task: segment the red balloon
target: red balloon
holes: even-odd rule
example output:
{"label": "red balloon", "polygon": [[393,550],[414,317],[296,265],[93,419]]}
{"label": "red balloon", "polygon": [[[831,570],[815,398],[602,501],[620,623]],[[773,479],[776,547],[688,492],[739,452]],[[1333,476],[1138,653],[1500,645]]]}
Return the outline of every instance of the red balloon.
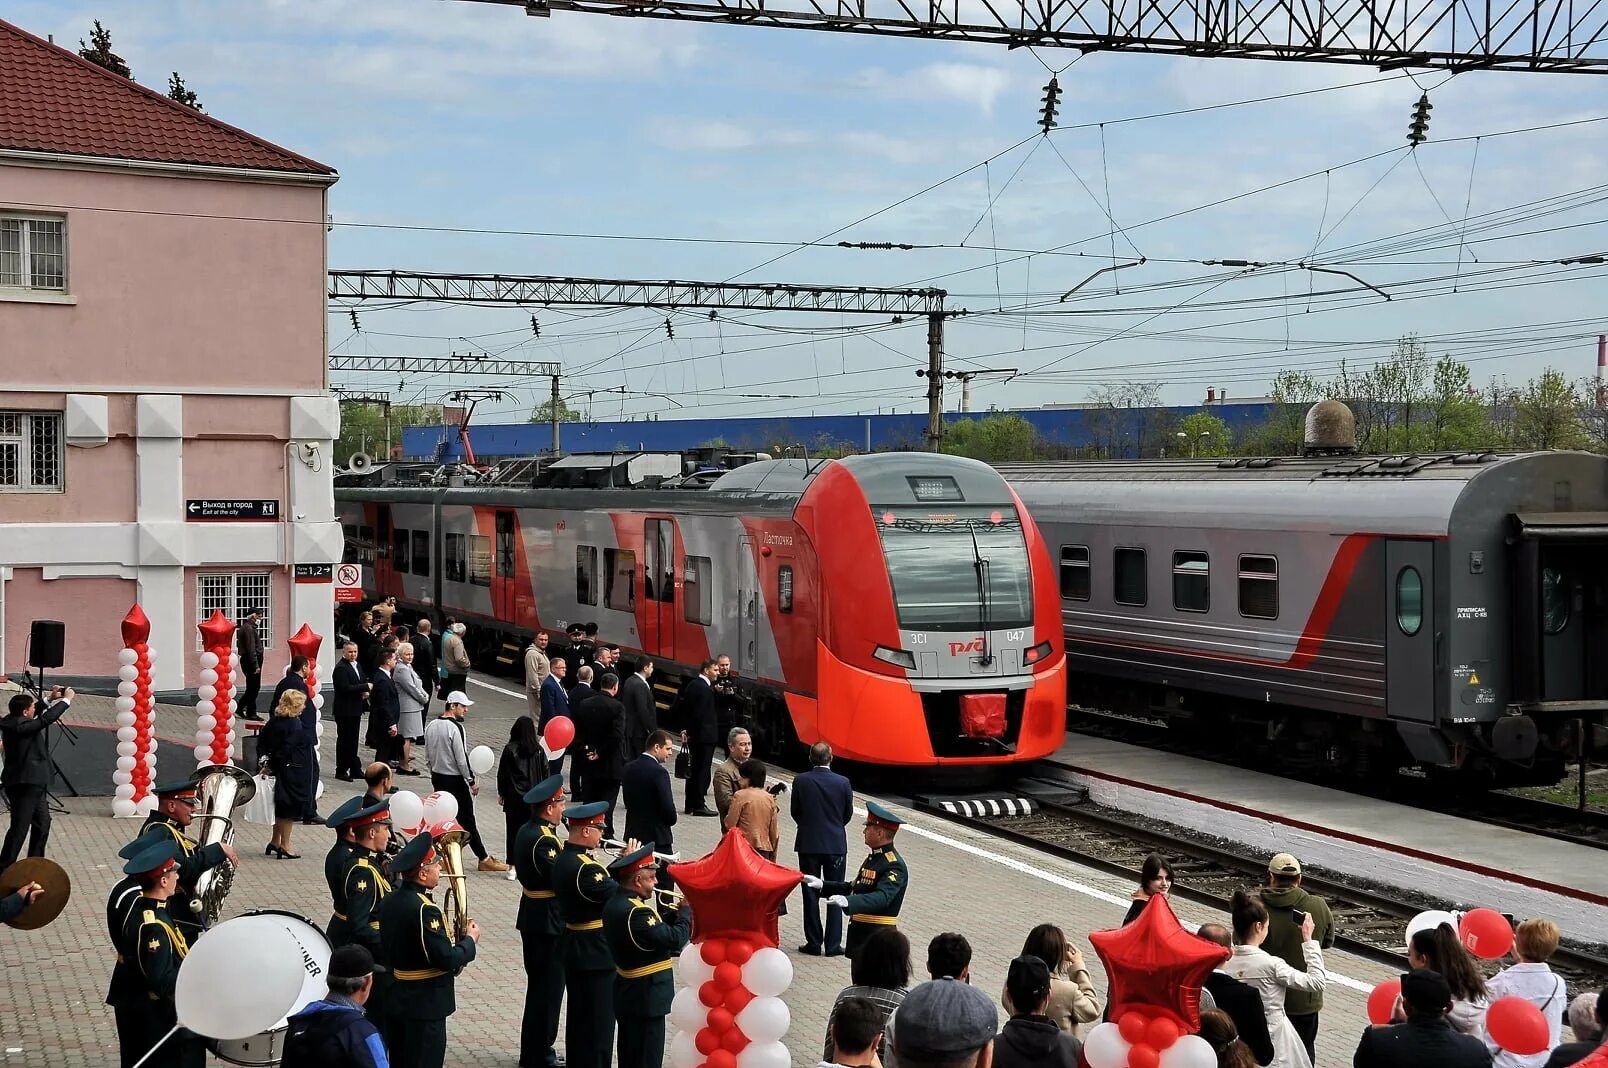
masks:
{"label": "red balloon", "polygon": [[558,716],[549,721],[543,732],[543,737],[549,749],[554,751],[567,748],[573,740],[575,735],[574,725],[570,717]]}
{"label": "red balloon", "polygon": [[1513,927],[1503,915],[1489,908],[1476,908],[1463,916],[1459,924],[1459,937],[1471,954],[1484,959],[1497,959],[1505,955],[1513,946],[1515,939]]}
{"label": "red balloon", "polygon": [[723,1048],[734,1054],[739,1054],[749,1045],[751,1040],[738,1028],[734,1027],[723,1034],[721,1042]]}
{"label": "red balloon", "polygon": [[1377,984],[1370,993],[1367,1000],[1367,1015],[1371,1023],[1377,1025],[1388,1024],[1393,1014],[1396,1001],[1401,991],[1401,983],[1399,978],[1392,978]]}
{"label": "red balloon", "polygon": [[1149,1021],[1143,1014],[1137,1011],[1130,1011],[1122,1015],[1118,1022],[1119,1030],[1123,1039],[1131,1044],[1138,1044],[1144,1042]]}
{"label": "red balloon", "polygon": [[721,1047],[720,1037],[712,1028],[706,1027],[697,1032],[695,1039],[695,1045],[699,1052],[707,1056]]}
{"label": "red balloon", "polygon": [[707,1068],[736,1068],[736,1056],[728,1050],[722,1048],[716,1050],[708,1055],[706,1063]]}
{"label": "red balloon", "polygon": [[1175,1044],[1181,1034],[1181,1029],[1175,1021],[1168,1017],[1161,1016],[1151,1019],[1147,1026],[1144,1043],[1157,1050],[1164,1050]]}
{"label": "red balloon", "polygon": [[702,1004],[711,1009],[722,1004],[725,999],[725,991],[712,980],[702,983],[699,989],[699,999]]}
{"label": "red balloon", "polygon": [[1508,996],[1497,1000],[1489,1006],[1486,1016],[1486,1030],[1490,1037],[1500,1048],[1517,1055],[1532,1055],[1546,1051],[1550,1044],[1550,1031],[1546,1020],[1540,1009],[1522,997]]}
{"label": "red balloon", "polygon": [[727,959],[727,947],[725,939],[711,939],[701,944],[700,955],[705,963],[714,966],[721,964]]}
{"label": "red balloon", "polygon": [[722,988],[728,990],[741,986],[742,976],[742,969],[736,964],[727,961],[715,966],[714,981]]}
{"label": "red balloon", "polygon": [[1159,1052],[1153,1047],[1147,1044],[1139,1043],[1130,1047],[1128,1055],[1128,1068],[1159,1068],[1161,1060]]}
{"label": "red balloon", "polygon": [[709,1012],[707,1018],[707,1027],[718,1034],[722,1034],[733,1029],[735,1025],[734,1014],[724,1007],[712,1007]]}
{"label": "red balloon", "polygon": [[745,987],[740,986],[727,991],[726,992],[723,1004],[734,1016],[741,1013],[754,998],[754,994]]}
{"label": "red balloon", "polygon": [[727,948],[727,959],[740,967],[745,965],[752,957],[757,948],[751,942],[741,939],[733,939],[728,941]]}

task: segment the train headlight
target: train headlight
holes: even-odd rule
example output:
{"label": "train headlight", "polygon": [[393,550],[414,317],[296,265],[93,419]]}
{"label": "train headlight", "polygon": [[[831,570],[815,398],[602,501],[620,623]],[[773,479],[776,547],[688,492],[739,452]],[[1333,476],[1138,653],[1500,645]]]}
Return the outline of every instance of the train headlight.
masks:
{"label": "train headlight", "polygon": [[1025,664],[1032,665],[1048,657],[1053,649],[1050,641],[1044,641],[1026,650],[1023,658]]}
{"label": "train headlight", "polygon": [[915,670],[917,665],[913,653],[902,649],[894,649],[878,645],[873,652],[873,657],[891,665],[909,670]]}

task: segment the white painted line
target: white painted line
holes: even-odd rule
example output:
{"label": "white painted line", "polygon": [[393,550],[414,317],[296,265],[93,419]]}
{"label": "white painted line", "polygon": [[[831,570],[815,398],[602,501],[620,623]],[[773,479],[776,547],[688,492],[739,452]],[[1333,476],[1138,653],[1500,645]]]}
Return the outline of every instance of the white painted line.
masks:
{"label": "white painted line", "polygon": [[504,695],[522,700],[526,699],[525,693],[508,689],[504,687],[489,683],[477,678],[471,677],[466,681],[475,685]]}

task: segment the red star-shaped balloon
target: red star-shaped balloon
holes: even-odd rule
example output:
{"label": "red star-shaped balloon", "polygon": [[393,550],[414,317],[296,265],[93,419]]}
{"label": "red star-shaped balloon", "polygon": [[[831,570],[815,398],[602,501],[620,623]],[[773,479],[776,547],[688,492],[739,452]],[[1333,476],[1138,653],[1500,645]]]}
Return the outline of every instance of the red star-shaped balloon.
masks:
{"label": "red star-shaped balloon", "polygon": [[739,830],[729,830],[714,851],[695,861],[670,864],[669,871],[693,909],[692,942],[731,937],[761,938],[768,947],[778,946],[778,911],[783,900],[802,879],[801,872],[773,863],[758,854]]}
{"label": "red star-shaped balloon", "polygon": [[315,632],[305,622],[288,640],[288,644],[292,651],[293,655],[304,656],[315,662],[324,638]]}
{"label": "red star-shaped balloon", "polygon": [[1092,932],[1088,935],[1107,972],[1109,987],[1109,1019],[1116,1022],[1129,1010],[1137,1009],[1149,1016],[1169,1015],[1190,1033],[1199,1031],[1199,996],[1204,979],[1232,954],[1227,949],[1188,932],[1178,922],[1164,894],[1153,895],[1139,917],[1120,929]]}
{"label": "red star-shaped balloon", "polygon": [[140,606],[137,602],[132,607],[121,623],[121,634],[125,647],[133,647],[142,642],[148,641],[150,632],[150,622]]}
{"label": "red star-shaped balloon", "polygon": [[226,660],[237,625],[220,611],[215,610],[209,619],[197,626],[201,633],[204,649],[216,652],[220,649],[225,651],[219,654],[221,658]]}

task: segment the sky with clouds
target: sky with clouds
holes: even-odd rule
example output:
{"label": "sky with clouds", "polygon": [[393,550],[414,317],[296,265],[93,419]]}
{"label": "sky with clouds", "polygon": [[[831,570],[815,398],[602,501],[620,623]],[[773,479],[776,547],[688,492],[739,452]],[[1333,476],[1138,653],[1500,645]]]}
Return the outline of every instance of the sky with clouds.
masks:
{"label": "sky with clouds", "polygon": [[[516,8],[441,0],[9,0],[6,20],[74,46],[99,17],[140,81],[161,88],[177,69],[213,115],[334,166],[332,267],[943,288],[967,315],[948,323],[949,367],[1015,369],[974,381],[973,407],[1073,403],[1116,381],[1156,382],[1169,403],[1196,403],[1212,385],[1239,397],[1260,394],[1278,369],[1367,365],[1407,332],[1472,363],[1476,380],[1522,381],[1552,365],[1577,378],[1593,371],[1596,333],[1608,329],[1606,267],[1548,262],[1608,251],[1604,83],[1593,76],[1479,72],[1380,73],[1353,66],[1076,53],[557,13],[529,19]],[[532,336],[529,309],[432,306],[360,309],[358,334],[344,309],[331,309],[332,350],[407,356],[482,351],[564,364],[571,403],[597,418],[924,410],[925,324],[836,314],[674,313],[634,310],[536,308],[542,337]],[[465,377],[342,375],[336,384],[390,392],[397,401],[436,401],[454,389],[495,383]],[[520,382],[476,420],[516,419],[547,394],[545,382]],[[1061,129],[1035,137],[1044,81],[1061,67]],[[1409,112],[1425,88],[1434,102],[1429,144],[1405,151]],[[925,245],[908,251],[841,250],[843,241]],[[1288,266],[1296,261],[1348,272],[1391,300],[1347,277]],[[1204,264],[1225,258],[1272,264],[1255,270]]]}

